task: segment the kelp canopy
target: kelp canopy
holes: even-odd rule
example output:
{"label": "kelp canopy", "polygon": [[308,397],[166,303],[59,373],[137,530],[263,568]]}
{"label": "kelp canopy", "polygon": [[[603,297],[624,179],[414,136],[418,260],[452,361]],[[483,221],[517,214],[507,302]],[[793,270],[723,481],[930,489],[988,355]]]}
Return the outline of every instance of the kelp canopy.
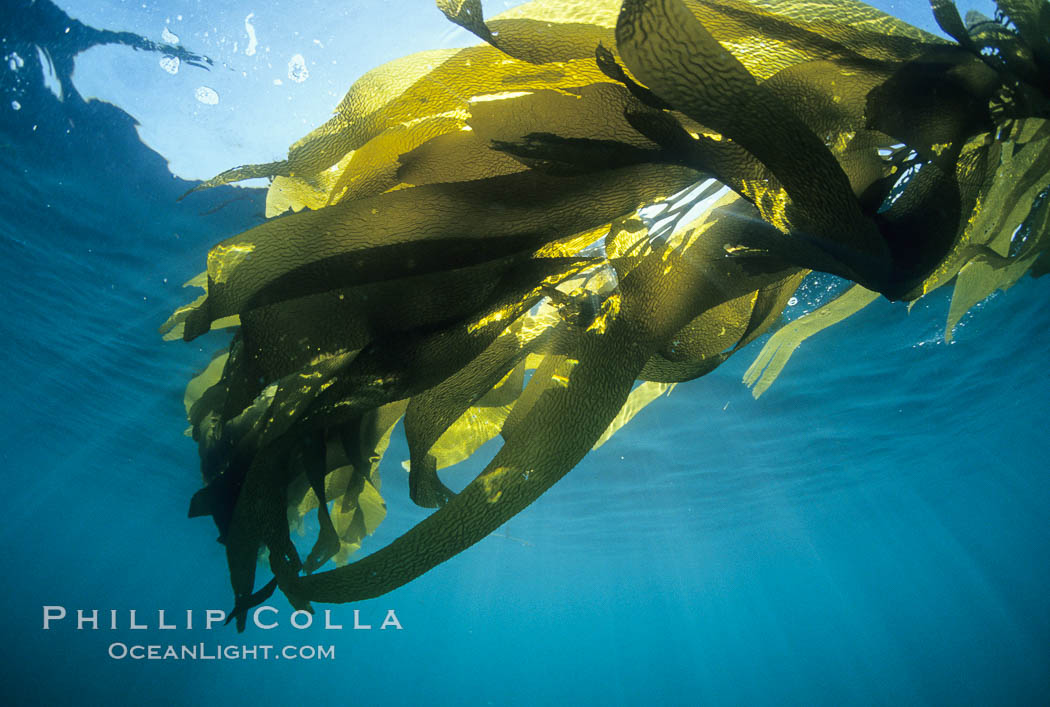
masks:
{"label": "kelp canopy", "polygon": [[[779,327],[783,308],[809,270],[833,273],[856,284],[838,299],[775,332],[747,375],[757,395],[768,386],[801,339],[855,312],[879,296],[912,301],[947,283],[954,286],[946,335],[968,308],[1027,273],[1044,274],[1050,265],[1046,199],[1050,175],[1050,5],[1044,0],[1001,0],[996,18],[959,14],[950,0],[932,0],[932,10],[949,43],[853,0],[537,0],[486,21],[479,0],[437,0],[444,15],[485,41],[476,47],[418,53],[374,69],[355,83],[330,120],[292,146],[285,161],[231,169],[201,187],[270,176],[266,222],[213,247],[204,273],[190,282],[206,293],[174,314],[162,331],[188,341],[218,327],[236,327],[230,345],[187,388],[186,405],[206,484],[192,499],[190,515],[212,515],[225,545],[238,618],[279,587],[295,606],[363,599],[389,592],[477,542],[535,500],[637,411],[671,385],[703,376],[754,339]],[[387,547],[346,564],[385,514],[377,468],[395,424],[404,418],[411,498],[437,510]],[[447,489],[437,471],[468,457],[497,434],[504,444],[484,470],[458,494]],[[320,532],[307,558],[300,558],[289,531],[315,512]],[[257,589],[256,565],[267,556],[274,580]]]}

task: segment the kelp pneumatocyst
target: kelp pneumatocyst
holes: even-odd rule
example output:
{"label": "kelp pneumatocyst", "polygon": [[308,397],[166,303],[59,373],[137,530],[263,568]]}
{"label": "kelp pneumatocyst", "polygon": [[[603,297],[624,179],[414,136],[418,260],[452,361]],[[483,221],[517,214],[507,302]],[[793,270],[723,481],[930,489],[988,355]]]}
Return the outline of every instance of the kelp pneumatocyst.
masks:
{"label": "kelp pneumatocyst", "polygon": [[[292,146],[285,161],[234,168],[198,188],[268,176],[267,221],[211,248],[206,271],[189,283],[205,291],[163,325],[166,338],[192,339],[214,328],[233,327],[231,343],[186,389],[186,409],[200,454],[204,485],[191,501],[190,515],[211,515],[226,549],[238,620],[279,587],[295,607],[373,597],[393,590],[475,543],[527,506],[637,412],[675,384],[703,376],[763,333],[774,332],[745,377],[757,396],[770,385],[800,341],[884,296],[910,302],[947,283],[954,286],[945,336],[966,311],[989,294],[1049,268],[1046,195],[1050,181],[1050,7],[1045,0],[1001,0],[996,18],[959,14],[951,0],[931,0],[935,20],[954,41],[942,40],[854,0],[574,0],[536,0],[486,21],[479,0],[437,0],[444,15],[484,40],[479,46],[423,52],[380,66],[357,80],[330,120]],[[377,466],[401,419],[411,457],[407,464],[412,501],[437,510],[394,542],[354,563],[348,560],[386,515]],[[781,313],[807,273],[817,270],[849,279],[854,287],[806,317],[782,325]],[[438,475],[499,434],[504,444],[480,474],[457,494]],[[300,557],[289,532],[315,513],[320,532],[307,557]],[[274,579],[256,588],[259,557],[266,557]]]}

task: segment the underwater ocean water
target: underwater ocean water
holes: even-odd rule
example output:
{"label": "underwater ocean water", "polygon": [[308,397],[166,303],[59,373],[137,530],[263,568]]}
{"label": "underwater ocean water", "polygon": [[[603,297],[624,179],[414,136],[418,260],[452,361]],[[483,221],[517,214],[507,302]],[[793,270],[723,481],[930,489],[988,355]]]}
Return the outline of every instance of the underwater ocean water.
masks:
{"label": "underwater ocean water", "polygon": [[[195,3],[57,3],[4,0],[0,94],[0,325],[5,383],[1,397],[5,582],[2,701],[8,704],[271,704],[310,702],[376,705],[719,704],[1045,704],[1050,697],[1050,495],[1046,419],[1050,409],[1050,278],[1025,278],[974,307],[945,342],[949,287],[908,305],[883,299],[799,347],[774,385],[757,400],[741,381],[763,338],[708,375],[680,385],[645,409],[543,496],[483,541],[388,595],[344,605],[317,604],[312,626],[295,628],[292,608],[280,593],[265,601],[276,628],[205,626],[208,611],[232,608],[225,554],[210,518],[186,519],[189,500],[201,485],[197,447],[184,433],[183,387],[225,342],[220,331],[188,343],[162,341],[157,328],[187,298],[181,284],[201,271],[208,247],[264,219],[265,190],[225,186],[179,198],[203,178],[235,164],[279,157],[287,144],[322,120],[358,73],[399,55],[457,40],[428,3],[379,2],[234,4],[220,11]],[[380,469],[388,515],[363,550],[381,548],[429,513],[409,502],[405,439],[396,432]],[[785,312],[789,318],[813,309],[843,287],[832,275],[811,275]],[[176,75],[171,73],[173,53],[87,31],[91,27],[130,32],[186,48]],[[138,659],[125,648],[197,645],[198,659]],[[880,7],[935,32],[925,3],[908,1]],[[311,97],[320,113],[297,107],[291,84],[331,83]],[[247,26],[258,27],[260,56],[274,46],[272,66],[246,57]],[[461,489],[482,467],[472,459],[443,477]],[[245,655],[249,646],[295,647],[294,656]],[[76,624],[76,610],[98,613],[97,627]],[[194,55],[217,58],[208,70]],[[299,43],[277,48],[283,34]]]}

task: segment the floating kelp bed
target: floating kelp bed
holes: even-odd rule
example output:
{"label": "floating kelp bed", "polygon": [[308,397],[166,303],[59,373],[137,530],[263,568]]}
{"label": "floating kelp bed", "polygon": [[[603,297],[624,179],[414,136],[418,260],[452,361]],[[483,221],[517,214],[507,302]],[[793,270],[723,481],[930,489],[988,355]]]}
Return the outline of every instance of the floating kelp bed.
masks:
{"label": "floating kelp bed", "polygon": [[[226,547],[238,621],[278,586],[296,607],[369,598],[399,587],[480,540],[523,509],[668,386],[702,376],[762,334],[777,329],[746,376],[756,395],[766,389],[800,341],[884,296],[912,302],[944,284],[954,284],[946,337],[968,308],[1027,273],[1043,275],[1050,265],[1046,199],[1050,176],[1050,7],[1046,0],[1001,0],[996,18],[959,14],[950,0],[931,0],[936,21],[955,42],[944,41],[853,0],[574,0],[539,0],[485,21],[479,0],[438,0],[444,15],[484,40],[482,46],[419,53],[374,69],[354,84],[331,120],[292,146],[286,161],[238,167],[200,187],[270,176],[266,222],[212,248],[205,273],[190,282],[206,292],[162,327],[167,338],[192,339],[216,327],[236,327],[230,344],[187,388],[186,404],[206,486],[192,499],[190,515],[212,515]],[[416,504],[439,509],[395,541],[357,562],[346,563],[386,514],[376,467],[401,417],[410,452],[410,494]],[[854,287],[815,312],[781,327],[781,313],[806,274],[815,269],[847,278]],[[481,474],[457,494],[437,475],[499,434],[504,444]],[[314,512],[321,528],[309,556],[300,559],[288,531]],[[256,565],[264,550],[275,579],[257,590]]]}

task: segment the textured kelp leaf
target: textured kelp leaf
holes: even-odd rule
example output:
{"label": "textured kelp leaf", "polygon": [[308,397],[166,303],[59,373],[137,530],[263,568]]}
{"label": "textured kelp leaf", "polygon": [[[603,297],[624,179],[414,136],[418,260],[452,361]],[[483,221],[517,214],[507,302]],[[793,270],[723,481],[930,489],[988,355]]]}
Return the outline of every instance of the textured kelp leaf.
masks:
{"label": "textured kelp leaf", "polygon": [[534,2],[495,17],[487,24],[484,19],[481,0],[437,0],[438,8],[452,21],[514,58],[533,64],[546,64],[591,58],[598,43],[611,44],[615,24],[614,3],[605,1],[589,2],[577,0],[568,2]]}
{"label": "textured kelp leaf", "polygon": [[537,274],[546,267],[549,275],[580,262],[574,259],[549,259],[541,264],[531,264],[526,253],[469,267],[336,289],[310,296],[295,298],[252,310],[244,315],[243,334],[255,357],[253,363],[262,379],[270,381],[298,370],[320,356],[361,349],[379,338],[424,329],[429,331],[458,322],[483,310],[507,287],[508,277],[516,269],[525,268]]}
{"label": "textured kelp leaf", "polygon": [[812,260],[827,269],[868,281],[888,278],[889,258],[880,234],[862,214],[845,174],[820,139],[790,113],[778,96],[766,88],[695,19],[678,0],[626,0],[617,27],[617,43],[627,66],[654,92],[687,115],[731,138],[767,166],[783,187],[779,192],[756,184],[748,196],[759,208],[766,220],[786,232],[805,235],[792,241],[793,253],[810,247]]}
{"label": "textured kelp leaf", "polygon": [[953,292],[945,332],[945,340],[950,342],[953,337],[953,330],[966,312],[997,290],[1006,290],[1011,286],[1031,267],[1037,256],[1034,254],[1025,258],[1009,260],[991,254],[982,254],[970,260],[959,271]]}
{"label": "textured kelp leaf", "polygon": [[253,461],[238,495],[229,532],[225,540],[227,558],[236,605],[230,615],[237,617],[238,630],[244,630],[245,612],[253,606],[253,589],[259,548],[264,545],[269,549],[270,566],[279,583],[290,580],[301,569],[301,563],[288,534],[285,488],[287,479],[276,460],[257,456]]}
{"label": "textured kelp leaf", "polygon": [[484,444],[499,435],[505,420],[513,405],[504,406],[472,406],[438,438],[428,452],[434,457],[437,470],[450,467],[467,459]]}
{"label": "textured kelp leaf", "polygon": [[402,184],[398,170],[400,156],[438,137],[459,131],[463,125],[463,115],[431,115],[416,119],[408,123],[392,126],[376,136],[354,151],[331,170],[335,177],[330,188],[326,190],[327,200],[326,205],[373,196],[398,187]]}
{"label": "textured kelp leaf", "polygon": [[[344,441],[348,455],[355,467],[378,491],[380,487],[379,464],[387,449],[395,426],[404,416],[409,400],[400,400],[377,408],[363,415],[355,435]],[[345,430],[344,435],[349,436],[352,430]],[[344,499],[343,506],[348,504]]]}
{"label": "textured kelp leaf", "polygon": [[593,449],[597,449],[607,442],[612,436],[628,423],[643,409],[662,395],[669,394],[675,384],[646,381],[634,388],[631,392],[623,406],[609,425],[595,443]]}
{"label": "textured kelp leaf", "polygon": [[787,67],[815,60],[826,60],[845,65],[871,67],[872,62],[898,62],[916,58],[929,44],[942,44],[941,40],[863,3],[849,1],[821,0],[814,2],[798,2],[794,0],[768,0],[756,2],[743,2],[739,0],[686,0],[685,6],[695,18],[757,78],[764,79]]}
{"label": "textured kelp leaf", "polygon": [[288,159],[284,161],[238,167],[223,173],[199,185],[197,190],[252,178],[279,175],[316,174],[326,169],[388,127],[415,117],[397,100],[410,88],[459,51],[453,48],[423,52],[397,59],[370,71],[357,80],[340,103],[331,119],[290,147]]}
{"label": "textured kelp leaf", "polygon": [[[333,176],[339,178],[329,194],[330,201],[336,201],[340,190],[352,182],[355,170],[347,156],[389,130],[402,130],[429,119],[448,118],[443,125],[452,125],[448,132],[461,128],[468,115],[469,103],[475,97],[529,89],[566,88],[610,80],[594,65],[592,56],[598,39],[577,35],[578,31],[588,34],[593,29],[586,25],[573,25],[565,36],[566,43],[555,45],[542,58],[554,63],[540,72],[531,62],[509,58],[507,54],[492,46],[425,52],[393,61],[366,74],[357,81],[337,108],[334,117],[291,147],[287,161],[239,167],[204,183],[195,189],[211,187],[253,177],[277,175],[304,179],[318,189]],[[548,23],[528,20],[524,40],[539,40]],[[374,157],[378,149],[371,158],[362,158],[356,167],[382,171],[382,163]],[[346,164],[329,175],[323,173],[337,163]],[[364,196],[368,191],[359,187],[355,192]],[[513,36],[510,27],[502,30]]]}
{"label": "textured kelp leaf", "polygon": [[551,353],[542,357],[511,411],[505,420],[501,430],[504,439],[509,439],[515,435],[536,404],[547,391],[555,387],[563,387],[559,378],[564,379],[564,372],[559,373],[559,369],[564,369],[566,365],[566,355],[562,353]]}
{"label": "textured kelp leaf", "polygon": [[386,516],[386,505],[377,489],[366,479],[361,478],[360,489],[356,494],[349,492],[344,496],[352,502],[334,505],[332,514],[335,527],[341,542],[340,550],[332,558],[337,565],[345,565],[353,553],[360,549],[363,539],[374,532]]}
{"label": "textured kelp leaf", "polygon": [[333,355],[319,357],[308,365],[279,379],[264,389],[259,397],[270,399],[266,411],[253,431],[259,436],[254,441],[259,447],[264,447],[283,437],[289,430],[293,429],[309,409],[310,405],[315,398],[330,387],[357,358],[353,353],[341,353]]}
{"label": "textured kelp leaf", "polygon": [[941,39],[880,10],[857,0],[775,0],[751,0],[751,4],[781,16],[812,23],[821,35],[836,37],[858,37],[854,41],[859,45],[867,48],[864,42],[870,43],[870,52],[898,52],[892,55],[899,60],[915,49],[913,44],[893,40],[898,39],[909,39],[926,44],[943,43]]}
{"label": "textured kelp leaf", "polygon": [[585,138],[597,140],[614,140],[624,144],[644,148],[655,147],[653,143],[639,134],[624,114],[636,105],[636,101],[622,85],[608,83],[597,83],[564,90],[536,90],[497,100],[478,101],[471,104],[471,115],[468,124],[481,140],[487,143],[494,141],[512,141],[534,133],[542,132],[564,138]]}
{"label": "textured kelp leaf", "polygon": [[485,24],[481,0],[437,0],[437,8],[452,22],[466,29],[486,41],[491,43],[494,38],[491,31]]}
{"label": "textured kelp leaf", "polygon": [[930,0],[930,5],[937,23],[944,32],[965,47],[969,48],[973,46],[973,42],[953,0]]}
{"label": "textured kelp leaf", "polygon": [[735,346],[734,351],[739,350],[772,328],[780,319],[791,298],[809,272],[804,270],[790,274],[780,280],[758,290],[747,327]]}
{"label": "textured kelp leaf", "polygon": [[[447,267],[463,266],[530,249],[561,236],[594,228],[657,198],[675,192],[695,179],[695,171],[670,165],[641,165],[592,175],[554,180],[528,172],[472,182],[428,185],[335,205],[317,212],[307,211],[270,221],[214,247],[208,257],[208,299],[186,317],[185,339],[189,340],[208,330],[211,321],[279,300],[303,296],[339,286],[428,273]],[[473,214],[470,220],[459,218],[464,211]],[[485,240],[484,250],[477,248],[480,240]]]}
{"label": "textured kelp leaf", "polygon": [[[337,429],[329,429],[325,451],[326,472],[323,498],[331,502],[330,521],[336,540],[334,548],[323,542],[320,535],[315,550],[319,547],[325,548],[324,559],[330,557],[338,564],[344,564],[352,553],[359,549],[363,538],[372,533],[385,516],[385,504],[379,492],[378,466],[387,446],[394,427],[403,414],[408,401],[402,401],[371,411]],[[319,509],[319,496],[303,475],[301,483],[293,482],[289,487],[289,525],[302,528],[301,519],[314,509]],[[309,572],[320,565],[319,558],[305,565]]]}
{"label": "textured kelp leaf", "polygon": [[400,154],[397,159],[396,179],[399,184],[416,186],[438,182],[479,180],[526,170],[525,165],[505,154],[492,149],[488,142],[473,130],[457,130],[432,139],[409,151]]}
{"label": "textured kelp leaf", "polygon": [[699,361],[718,354],[733,347],[742,337],[748,326],[758,293],[753,292],[720,304],[702,313],[677,332],[668,344],[659,352],[667,359],[673,361]]}
{"label": "textured kelp leaf", "polygon": [[[470,102],[470,116],[464,129],[438,137],[399,157],[400,166],[396,176],[402,183],[416,185],[442,181],[480,179],[526,169],[525,165],[510,155],[506,149],[494,150],[493,143],[512,143],[537,132],[554,133],[560,139],[583,138],[594,140],[614,140],[624,145],[652,148],[653,144],[638,133],[623,116],[632,99],[623,87],[611,84],[593,84],[574,89],[519,91],[481,97]],[[602,165],[582,164],[583,169],[592,170]]]}
{"label": "textured kelp leaf", "polygon": [[776,95],[792,97],[790,101],[785,103],[785,107],[815,135],[839,135],[850,134],[865,127],[867,119],[866,112],[867,97],[871,90],[887,78],[886,72],[843,67],[827,61],[813,61],[783,69],[765,81],[763,86]]}
{"label": "textured kelp leaf", "polygon": [[370,535],[374,532],[385,517],[386,507],[377,489],[366,479],[361,493],[358,497],[358,505],[363,527],[366,535]]}
{"label": "textured kelp leaf", "polygon": [[194,420],[195,416],[192,412],[194,405],[199,401],[206,391],[219,383],[224,367],[230,355],[227,351],[215,356],[205,369],[188,383],[184,395],[184,404],[187,415],[192,424],[196,424]]}
{"label": "textured kelp leaf", "polygon": [[666,346],[648,361],[639,377],[651,382],[670,383],[684,382],[710,373],[747,339],[758,335],[778,318],[791,292],[797,285],[797,278],[791,277],[770,286],[718,304],[704,311],[671,337]]}
{"label": "textured kelp leaf", "polygon": [[518,5],[494,16],[494,20],[509,20],[523,18],[551,22],[588,25],[610,29],[615,28],[620,5],[619,0],[535,0]]}
{"label": "textured kelp leaf", "polygon": [[272,218],[290,210],[297,212],[305,208],[315,209],[323,208],[329,202],[329,191],[324,188],[304,179],[292,177],[276,176],[272,180],[266,195],[265,214],[266,218]]}
{"label": "textured kelp leaf", "polygon": [[[436,477],[437,470],[458,462],[500,431],[511,404],[520,395],[525,356],[528,350],[519,327],[511,326],[473,360],[437,385],[413,397],[406,412],[405,433],[409,448],[410,494],[414,502],[425,507],[435,507],[451,496],[448,490]],[[475,403],[498,390],[509,398],[485,413],[476,410]],[[463,421],[465,426],[445,440],[443,446],[433,449],[450,429]],[[479,412],[487,419],[476,426],[472,424]]]}
{"label": "textured kelp leaf", "polygon": [[329,513],[328,506],[329,499],[325,489],[325,481],[328,470],[326,463],[326,447],[323,431],[318,431],[305,438],[300,446],[298,460],[302,467],[311,489],[317,498],[317,517],[319,528],[317,539],[303,563],[304,572],[312,572],[336,554],[340,548],[340,540]]}
{"label": "textured kelp leaf", "polygon": [[[867,114],[869,125],[907,144],[926,160],[937,164],[940,169],[950,173],[959,149],[972,136],[993,130],[994,124],[987,105],[1000,89],[1001,78],[978,57],[955,47],[948,47],[901,66],[885,81],[870,93],[867,103]],[[898,107],[902,104],[908,105],[907,117]]]}
{"label": "textured kelp leaf", "polygon": [[387,336],[374,341],[357,355],[331,384],[322,389],[309,401],[304,422],[319,424],[328,416],[338,417],[416,395],[448,378],[479,355],[510,323],[538,302],[543,295],[543,285],[536,283],[548,277],[556,281],[568,277],[586,264],[572,259],[536,259],[510,273],[491,301],[473,317],[459,320],[439,328],[426,328]]}
{"label": "textured kelp leaf", "polygon": [[652,356],[646,363],[638,377],[644,381],[663,384],[679,383],[693,380],[712,372],[728,358],[728,353],[724,352],[701,359],[678,361],[671,361],[658,353]]}
{"label": "textured kelp leaf", "polygon": [[[1047,124],[1041,120],[1029,120],[1016,127],[1011,140],[989,146],[983,144],[960,157],[959,172],[967,171],[984,177],[972,185],[977,188],[970,216],[957,242],[922,285],[922,294],[926,294],[948,282],[976,259],[980,264],[967,275],[956,280],[956,286],[966,290],[954,298],[946,329],[946,340],[951,340],[952,330],[967,309],[999,289],[1009,287],[1024,271],[1014,267],[1009,251],[1015,234],[1033,217],[1032,208],[1039,195],[1050,183],[1046,176],[1050,169],[1050,142]],[[1033,222],[1026,227],[1032,232],[1024,252],[1015,254],[1015,258],[1035,252],[1046,241],[1045,230]],[[998,276],[993,276],[989,270],[1002,269]]]}
{"label": "textured kelp leaf", "polygon": [[1050,8],[1044,0],[995,0],[998,7],[1009,19],[1017,29],[1018,34],[1031,49],[1040,62],[1045,66],[1050,57],[1050,40],[1047,29],[1050,25]]}
{"label": "textured kelp leaf", "polygon": [[196,191],[215,187],[246,180],[271,177],[288,171],[287,163],[280,161],[245,165],[227,170],[214,177],[199,184],[184,194],[182,198]]}
{"label": "textured kelp leaf", "polygon": [[875,300],[879,295],[856,284],[831,302],[789,323],[774,333],[744,375],[744,383],[750,387],[755,398],[760,397],[779,375],[793,353],[804,340],[856,313]]}
{"label": "textured kelp leaf", "polygon": [[[301,535],[306,533],[302,520],[310,513],[319,507],[319,500],[317,495],[311,487],[304,473],[289,484],[288,491],[289,504],[288,509],[289,524]],[[345,494],[346,490],[356,471],[352,465],[347,464],[328,470],[325,479],[325,497],[330,502],[339,499]]]}
{"label": "textured kelp leaf", "polygon": [[1038,194],[1050,185],[1050,178],[1046,177],[1050,169],[1050,124],[1044,121],[1029,121],[1029,130],[1018,136],[1018,140],[1005,144],[1000,152],[1001,162],[996,171],[983,208],[977,215],[980,220],[974,224],[970,237],[973,242],[986,245],[994,252],[1005,257],[1009,255],[1011,241],[1017,229],[1027,217]]}

